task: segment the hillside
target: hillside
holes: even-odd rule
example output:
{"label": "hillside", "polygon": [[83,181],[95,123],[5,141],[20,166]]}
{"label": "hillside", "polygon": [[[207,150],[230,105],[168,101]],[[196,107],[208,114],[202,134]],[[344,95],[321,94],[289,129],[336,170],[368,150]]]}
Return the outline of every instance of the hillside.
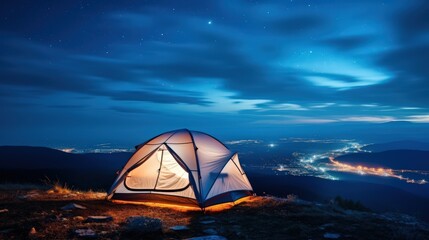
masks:
{"label": "hillside", "polygon": [[417,141],[413,141],[407,140],[409,141],[403,140],[405,141],[396,141],[392,142],[382,143],[371,144],[364,147],[363,149],[368,151],[375,152],[379,152],[391,150],[416,150],[429,151],[429,143]]}
{"label": "hillside", "polygon": [[285,197],[289,194],[295,194],[307,200],[327,202],[339,196],[361,202],[372,210],[380,212],[389,211],[405,212],[429,221],[429,216],[424,213],[429,212],[429,197],[414,193],[392,186],[367,182],[349,181],[335,181],[312,177],[304,177],[281,175],[264,175],[251,172],[247,174],[252,185],[257,194],[262,195],[267,194],[281,197]]}
{"label": "hillside", "polygon": [[108,153],[97,153],[77,154],[67,153],[59,150],[43,147],[19,146],[0,146],[0,169],[96,169],[100,168],[107,169],[120,169],[132,153],[128,152]]}
{"label": "hillside", "polygon": [[[391,213],[379,214],[364,211],[350,210],[341,201],[325,204],[303,201],[291,195],[286,199],[268,197],[251,197],[227,210],[202,213],[198,210],[187,210],[177,207],[169,208],[165,207],[127,204],[117,204],[103,200],[102,196],[94,198],[90,192],[88,198],[80,197],[82,193],[69,192],[61,195],[53,195],[41,190],[6,190],[0,190],[0,218],[0,239],[7,239],[83,239],[78,235],[83,233],[88,234],[86,238],[109,239],[183,239],[195,237],[210,236],[214,239],[393,239],[427,239],[429,235],[429,226],[425,223],[407,215]],[[132,230],[129,216],[151,218],[151,222],[158,222],[139,227],[137,231]],[[78,204],[81,209],[64,210],[64,206],[72,203]],[[105,216],[104,220],[92,221],[90,216]]]}
{"label": "hillside", "polygon": [[[0,147],[0,183],[35,183],[40,184],[48,179],[53,182],[58,181],[76,189],[93,189],[105,191],[110,187],[115,177],[116,171],[120,169],[132,153],[118,153],[108,154],[104,153],[84,154],[71,154],[48,148],[30,147]],[[247,174],[257,195],[271,195],[285,197],[289,194],[296,194],[306,200],[326,202],[338,196],[360,201],[365,205],[376,211],[382,211],[393,210],[407,213],[422,217],[422,210],[429,211],[428,200],[427,196],[421,196],[390,186],[365,182],[347,181],[335,181],[312,177],[301,177],[282,175],[263,175],[258,172],[249,171]]]}

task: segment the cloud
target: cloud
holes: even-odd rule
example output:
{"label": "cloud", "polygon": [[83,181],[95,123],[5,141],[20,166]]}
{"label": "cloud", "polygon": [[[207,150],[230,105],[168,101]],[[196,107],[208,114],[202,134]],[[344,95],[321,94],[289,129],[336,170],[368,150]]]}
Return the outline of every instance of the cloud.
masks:
{"label": "cloud", "polygon": [[326,108],[336,105],[336,103],[319,103],[321,104],[316,104],[309,107],[312,108],[317,108],[315,109],[320,108]]}
{"label": "cloud", "polygon": [[422,40],[420,39],[424,37],[428,37],[429,21],[429,2],[424,0],[420,0],[412,2],[411,6],[402,8],[401,10],[392,17],[397,36],[401,41],[406,42],[412,42]]}
{"label": "cloud", "polygon": [[269,103],[265,103],[263,104],[259,104],[258,107],[262,110],[267,111],[271,110],[280,111],[303,111],[308,110],[308,109],[298,104],[288,103],[281,103],[275,104]]}
{"label": "cloud", "polygon": [[321,41],[323,43],[327,45],[335,48],[340,51],[351,51],[367,46],[372,41],[373,37],[368,35],[356,35],[352,36],[347,36],[332,38],[325,39]]}
{"label": "cloud", "polygon": [[82,109],[88,107],[84,105],[73,104],[69,105],[61,104],[56,104],[54,105],[49,105],[48,107],[52,108],[63,109],[71,109],[69,110],[76,109]]}
{"label": "cloud", "polygon": [[158,113],[159,115],[159,112],[151,110],[134,107],[118,106],[111,106],[110,109],[117,112],[124,113],[128,113],[145,114],[154,114]]}
{"label": "cloud", "polygon": [[426,1],[413,1],[406,5],[402,5],[392,14],[387,16],[388,22],[386,28],[391,29],[392,33],[387,32],[382,35],[382,31],[377,41],[384,44],[377,49],[383,49],[375,52],[368,56],[374,64],[373,68],[388,72],[390,76],[388,80],[379,85],[374,85],[363,88],[350,89],[346,94],[348,99],[358,99],[365,94],[368,102],[376,102],[380,104],[391,105],[400,107],[406,105],[423,108],[429,104],[429,98],[426,96],[429,91],[429,69],[426,63],[429,62],[429,45],[428,41],[429,13],[428,15],[429,3]]}
{"label": "cloud", "polygon": [[336,120],[330,119],[312,118],[300,118],[302,119],[297,119],[292,123],[303,124],[322,124],[338,122]]}
{"label": "cloud", "polygon": [[144,102],[165,103],[183,103],[199,105],[207,105],[211,103],[203,98],[199,97],[185,96],[175,95],[173,90],[168,93],[169,94],[164,94],[142,90],[141,91],[133,90],[126,90],[122,91],[114,91],[100,92],[100,95],[104,96],[108,96],[114,100],[127,101],[140,101]]}
{"label": "cloud", "polygon": [[327,23],[324,18],[312,15],[299,15],[301,16],[290,17],[277,20],[271,24],[274,28],[274,29],[283,34],[290,35],[300,34],[321,28]]}
{"label": "cloud", "polygon": [[375,104],[361,104],[360,106],[368,108],[372,108],[381,107],[379,105]]}
{"label": "cloud", "polygon": [[333,115],[316,117],[317,116],[299,116],[295,115],[287,116],[274,116],[273,115],[271,119],[267,119],[256,121],[256,123],[261,124],[316,124],[339,123],[351,123],[355,122],[368,123],[382,123],[394,121],[402,121],[423,122],[428,121],[428,116],[410,116],[404,119],[398,118],[391,116],[376,116],[378,115],[370,116],[348,116],[346,113],[342,116],[331,116]]}
{"label": "cloud", "polygon": [[413,115],[406,117],[406,121],[408,121],[418,123],[429,123],[429,114],[427,115]]}
{"label": "cloud", "polygon": [[[367,96],[369,101],[381,101],[387,104],[393,104],[401,106],[406,105],[413,105],[417,107],[423,107],[429,105],[429,98],[427,98],[427,92],[429,92],[429,80],[428,82],[429,70],[425,63],[429,62],[429,44],[413,46],[406,46],[386,52],[378,57],[377,64],[381,67],[389,70],[393,76],[387,83],[382,86],[375,86],[367,89],[366,91],[372,92],[371,96]],[[356,95],[361,95],[364,91],[355,91]],[[354,93],[352,92],[348,94],[354,95]]]}
{"label": "cloud", "polygon": [[423,108],[415,107],[402,107],[399,109],[404,110],[419,110]]}
{"label": "cloud", "polygon": [[[135,43],[123,44],[111,44],[114,55],[104,56],[83,54],[71,55],[66,52],[58,53],[47,48],[43,49],[56,59],[60,59],[55,66],[49,67],[49,59],[40,54],[34,54],[35,62],[39,61],[41,66],[33,63],[26,65],[30,76],[39,76],[40,81],[23,80],[30,79],[21,72],[13,72],[9,78],[11,83],[37,87],[54,91],[68,91],[97,96],[105,96],[118,101],[145,101],[159,103],[180,103],[206,105],[211,103],[199,95],[180,94],[174,91],[168,92],[159,92],[163,87],[154,81],[161,81],[169,84],[183,85],[196,78],[207,79],[220,79],[222,90],[234,93],[228,98],[237,99],[266,99],[280,104],[286,101],[303,101],[324,99],[335,100],[334,91],[376,84],[374,81],[347,75],[312,72],[274,65],[275,59],[268,59],[264,49],[267,42],[281,43],[281,40],[275,38],[277,32],[272,32],[266,36],[261,35],[254,39],[250,38],[251,32],[238,32],[234,25],[226,27],[222,22],[209,28],[201,27],[202,18],[189,16],[181,12],[182,25],[187,31],[187,35],[192,36],[191,42],[180,42],[171,43],[158,40],[145,40],[143,46],[136,48]],[[271,18],[273,25],[287,31],[305,32],[325,27],[326,23],[320,16],[298,15],[293,17]],[[110,21],[117,21],[120,17],[130,21],[132,25],[151,17],[156,20],[160,26],[166,25],[175,16],[156,15],[159,9],[154,12],[142,11],[144,12],[115,11],[111,16]],[[307,80],[309,75],[320,78],[313,81]],[[136,90],[137,86],[145,86],[143,90]],[[17,64],[15,60],[8,60],[8,63]],[[126,27],[125,31],[133,31]],[[20,81],[13,79],[22,77]],[[319,87],[329,87],[323,90]]]}
{"label": "cloud", "polygon": [[397,76],[406,78],[408,83],[412,85],[417,84],[422,84],[426,89],[429,85],[426,80],[429,75],[429,70],[426,63],[429,61],[429,43],[413,46],[406,46],[387,52],[379,58],[378,63],[396,73]]}
{"label": "cloud", "polygon": [[335,74],[325,74],[321,73],[312,75],[306,77],[307,80],[316,86],[327,87],[339,90],[348,90],[354,88],[369,86],[384,83],[387,79],[385,76],[375,75],[368,77],[351,76]]}
{"label": "cloud", "polygon": [[322,118],[313,117],[295,116],[283,116],[279,118],[273,118],[269,119],[259,120],[254,123],[259,124],[271,124],[280,125],[287,124],[285,125],[292,124],[321,124],[334,123],[338,121],[334,119]]}
{"label": "cloud", "polygon": [[381,123],[393,121],[397,120],[393,117],[389,116],[354,116],[352,117],[343,117],[338,119],[339,121],[346,122],[366,122],[377,123]]}
{"label": "cloud", "polygon": [[[219,3],[204,3],[196,1],[194,5],[170,5],[160,2],[150,2],[134,8],[109,9],[93,18],[94,22],[86,22],[95,33],[106,31],[101,35],[89,33],[81,40],[77,30],[73,30],[75,45],[54,48],[46,39],[37,42],[3,33],[0,45],[3,51],[0,55],[0,89],[19,88],[35,91],[34,96],[68,93],[88,96],[106,104],[102,108],[122,112],[139,112],[126,104],[148,103],[168,109],[174,108],[190,112],[236,112],[240,114],[248,114],[255,118],[271,114],[283,114],[287,111],[301,111],[302,117],[301,122],[323,122],[342,121],[342,114],[373,114],[370,104],[381,106],[390,105],[392,109],[413,110],[418,114],[423,109],[401,109],[397,106],[423,107],[428,101],[428,71],[424,63],[429,62],[427,44],[418,41],[407,44],[379,45],[389,37],[389,29],[394,27],[397,32],[403,32],[408,20],[402,26],[392,26],[383,21],[373,20],[386,17],[387,13],[381,12],[379,17],[366,19],[365,23],[378,23],[365,28],[355,23],[355,16],[359,15],[360,10],[345,6],[344,11],[334,15],[324,11],[330,9],[329,4],[312,4],[311,8],[301,2],[296,9],[292,3],[272,2],[261,4],[250,4],[239,1],[227,4],[235,9],[244,9],[241,15]],[[410,32],[422,39],[424,22]],[[412,20],[411,8],[394,15]],[[371,118],[357,118],[353,115],[346,121],[375,120]],[[416,20],[426,17],[417,13]],[[214,24],[208,25],[207,20],[212,20]],[[316,113],[324,116],[313,117]],[[315,6],[321,10],[313,11]]]}
{"label": "cloud", "polygon": [[[14,37],[9,36],[0,41],[0,46],[8,50],[0,55],[0,61],[2,65],[0,69],[0,88],[20,87],[26,89],[41,90],[29,92],[40,97],[47,94],[66,93],[75,93],[87,95],[108,97],[113,100],[126,101],[140,101],[160,103],[182,103],[202,105],[211,104],[196,92],[176,90],[169,90],[164,86],[144,77],[135,70],[139,68],[135,62],[104,58],[95,56],[78,56],[74,55],[68,56],[67,52],[57,50]],[[147,85],[147,90],[135,90],[140,84]],[[123,84],[127,82],[131,84]]]}

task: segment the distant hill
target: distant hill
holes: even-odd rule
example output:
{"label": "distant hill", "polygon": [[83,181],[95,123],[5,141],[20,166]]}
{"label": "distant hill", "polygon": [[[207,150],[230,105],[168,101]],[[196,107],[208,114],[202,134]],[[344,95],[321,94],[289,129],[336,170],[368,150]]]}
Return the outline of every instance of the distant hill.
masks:
{"label": "distant hill", "polygon": [[357,153],[345,155],[338,157],[337,160],[344,162],[357,164],[361,164],[366,166],[375,167],[386,167],[396,169],[419,170],[424,170],[429,171],[429,151],[411,150],[392,150],[388,151],[369,153]]}
{"label": "distant hill", "polygon": [[95,169],[99,168],[112,169],[120,169],[132,154],[131,152],[111,153],[100,153],[78,154],[67,153],[59,150],[43,147],[19,146],[0,146],[0,169]]}
{"label": "distant hill", "polygon": [[108,189],[116,176],[116,171],[120,170],[132,154],[131,152],[109,153],[97,153],[79,154],[67,153],[59,150],[42,147],[16,146],[0,146],[0,182],[35,183],[40,183],[48,178],[51,181],[59,181],[73,187],[84,189]]}
{"label": "distant hill", "polygon": [[[46,177],[54,181],[58,180],[72,187],[80,189],[92,189],[107,190],[111,185],[115,177],[115,171],[121,169],[132,153],[110,153],[72,154],[49,148],[20,146],[16,147],[4,146],[0,148],[0,182],[20,182],[24,183],[33,182],[38,183]],[[375,210],[396,210],[417,214],[429,211],[428,199],[391,186],[362,182],[328,180],[312,177],[306,177],[263,175],[254,172],[248,172],[247,174],[257,194],[261,195],[268,194],[279,196],[286,196],[290,194],[296,194],[304,199],[313,200],[327,201],[337,196],[361,201],[364,205]],[[369,161],[383,159],[392,159],[399,164],[400,160],[410,155],[428,160],[429,152],[421,151],[390,151],[380,153],[358,154],[346,155],[343,159],[365,159]],[[422,168],[429,165],[426,161]]]}
{"label": "distant hill", "polygon": [[429,143],[425,142],[414,141],[408,140],[410,141],[398,141],[383,143],[372,144],[364,147],[363,149],[366,150],[374,152],[379,152],[391,150],[416,150],[429,151]]}
{"label": "distant hill", "polygon": [[248,173],[249,181],[251,182],[254,189],[259,195],[264,194],[285,197],[289,194],[295,194],[304,199],[319,201],[328,201],[338,196],[359,201],[369,208],[378,211],[399,211],[417,215],[429,221],[429,215],[423,214],[429,211],[429,198],[410,193],[395,187],[379,184],[365,182],[343,181],[335,181],[312,177],[280,175],[264,175],[256,173]]}

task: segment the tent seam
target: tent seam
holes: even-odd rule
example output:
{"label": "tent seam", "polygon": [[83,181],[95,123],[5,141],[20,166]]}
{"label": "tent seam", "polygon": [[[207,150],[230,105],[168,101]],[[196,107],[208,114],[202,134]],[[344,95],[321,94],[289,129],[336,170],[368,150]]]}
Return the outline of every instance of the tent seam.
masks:
{"label": "tent seam", "polygon": [[198,180],[199,194],[199,204],[202,205],[203,203],[202,191],[201,176],[201,172],[198,155],[197,152],[198,148],[195,143],[195,140],[193,136],[191,131],[187,129],[184,129],[187,131],[191,138],[194,148],[195,159],[197,164]]}
{"label": "tent seam", "polygon": [[207,193],[204,198],[206,201],[205,197],[206,198],[212,189],[216,181],[221,173],[228,163],[228,162],[232,160],[233,156],[237,154],[236,152],[231,155],[230,156],[228,161],[226,161],[226,162],[222,167],[218,173],[213,183],[209,189]]}

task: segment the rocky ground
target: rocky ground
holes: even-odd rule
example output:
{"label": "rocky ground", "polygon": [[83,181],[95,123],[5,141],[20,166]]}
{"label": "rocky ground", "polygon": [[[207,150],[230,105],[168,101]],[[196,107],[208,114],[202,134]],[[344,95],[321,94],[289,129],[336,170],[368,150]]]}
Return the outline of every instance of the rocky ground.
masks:
{"label": "rocky ground", "polygon": [[347,210],[333,203],[329,204],[323,204],[308,202],[292,197],[285,199],[270,197],[252,197],[226,210],[206,212],[176,208],[170,208],[151,205],[119,204],[104,200],[106,194],[93,192],[64,191],[60,189],[38,190],[9,190],[0,190],[0,239],[83,239],[87,238],[100,239],[186,239],[206,236],[200,239],[429,239],[429,228],[428,224],[407,215],[392,213],[379,214],[366,211],[359,211]]}

